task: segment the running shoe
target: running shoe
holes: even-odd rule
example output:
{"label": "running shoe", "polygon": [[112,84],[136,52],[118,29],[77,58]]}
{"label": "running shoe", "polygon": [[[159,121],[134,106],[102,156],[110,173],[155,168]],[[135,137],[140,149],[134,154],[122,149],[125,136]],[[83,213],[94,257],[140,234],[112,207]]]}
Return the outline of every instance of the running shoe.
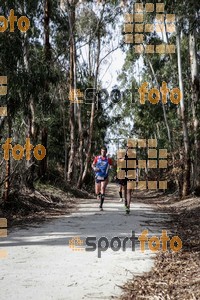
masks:
{"label": "running shoe", "polygon": [[130,208],[127,206],[125,206],[126,212],[126,214],[129,214],[130,212]]}
{"label": "running shoe", "polygon": [[120,198],[119,202],[123,202],[123,198]]}

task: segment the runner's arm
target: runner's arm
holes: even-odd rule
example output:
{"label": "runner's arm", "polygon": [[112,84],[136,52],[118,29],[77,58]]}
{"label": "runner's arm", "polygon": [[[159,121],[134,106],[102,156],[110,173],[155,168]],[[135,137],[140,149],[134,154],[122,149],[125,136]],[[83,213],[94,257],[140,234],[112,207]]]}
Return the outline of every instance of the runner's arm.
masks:
{"label": "runner's arm", "polygon": [[100,171],[98,170],[100,169],[96,168],[97,158],[96,156],[92,164],[92,168],[94,171],[95,172]]}

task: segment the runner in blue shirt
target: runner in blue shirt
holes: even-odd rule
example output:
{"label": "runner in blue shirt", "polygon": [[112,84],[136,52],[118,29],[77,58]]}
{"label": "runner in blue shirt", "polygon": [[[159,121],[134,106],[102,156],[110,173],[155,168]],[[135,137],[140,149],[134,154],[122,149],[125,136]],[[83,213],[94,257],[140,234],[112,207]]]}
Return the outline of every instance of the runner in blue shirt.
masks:
{"label": "runner in blue shirt", "polygon": [[112,164],[112,160],[108,157],[106,156],[107,152],[107,148],[105,147],[101,147],[101,154],[100,156],[96,156],[93,162],[92,167],[95,173],[95,190],[97,197],[98,200],[100,200],[100,207],[99,205],[100,210],[103,210],[103,206],[105,194],[105,190],[108,183],[108,176],[109,170]]}

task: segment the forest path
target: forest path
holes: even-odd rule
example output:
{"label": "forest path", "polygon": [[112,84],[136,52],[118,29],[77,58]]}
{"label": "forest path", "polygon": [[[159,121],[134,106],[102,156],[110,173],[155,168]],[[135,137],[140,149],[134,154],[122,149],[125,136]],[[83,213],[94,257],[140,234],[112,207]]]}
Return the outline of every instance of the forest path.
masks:
{"label": "forest path", "polygon": [[[147,249],[147,242],[145,252],[141,252],[138,237],[146,228],[149,232],[148,237],[155,235],[159,237],[169,218],[167,214],[155,212],[152,206],[145,204],[137,203],[137,192],[133,196],[130,215],[125,215],[124,205],[119,202],[118,189],[115,184],[108,184],[106,198],[103,212],[99,211],[97,199],[79,199],[80,203],[76,212],[69,215],[65,215],[42,224],[30,225],[29,228],[15,228],[8,232],[8,237],[1,240],[1,249],[8,251],[8,257],[0,260],[0,283],[1,299],[26,300],[32,299],[37,300],[47,300],[51,299],[55,300],[104,299],[109,299],[114,298],[120,295],[122,291],[119,287],[134,275],[141,274],[150,270],[153,265],[153,252]],[[121,240],[126,237],[131,237],[131,231],[135,231],[135,251],[132,250],[132,245],[130,240],[127,242],[125,252],[121,249],[115,252],[109,248],[106,252],[101,252],[101,259],[99,250],[91,252],[85,251],[85,238],[91,236],[96,237],[96,244],[101,236],[107,236],[110,245],[111,238],[118,236]],[[84,244],[81,251],[75,251],[69,247],[69,240],[77,236],[84,240]]]}

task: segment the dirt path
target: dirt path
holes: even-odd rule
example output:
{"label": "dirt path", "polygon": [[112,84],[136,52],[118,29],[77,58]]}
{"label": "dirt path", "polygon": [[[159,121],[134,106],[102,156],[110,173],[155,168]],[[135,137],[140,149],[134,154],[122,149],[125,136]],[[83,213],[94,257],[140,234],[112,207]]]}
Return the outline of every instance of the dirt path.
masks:
{"label": "dirt path", "polygon": [[[119,287],[135,274],[140,274],[150,270],[153,265],[153,254],[147,249],[143,254],[140,250],[140,246],[137,238],[145,229],[149,229],[149,237],[156,234],[159,238],[162,229],[165,229],[164,224],[168,216],[154,211],[151,206],[139,203],[135,199],[131,207],[131,214],[126,217],[123,204],[119,202],[116,185],[109,184],[103,212],[99,212],[97,201],[93,199],[89,200],[80,200],[79,210],[75,213],[39,225],[35,225],[25,229],[22,228],[14,229],[9,233],[7,238],[1,239],[1,249],[7,250],[9,256],[5,259],[0,259],[0,281],[1,299],[20,300],[38,299],[45,300],[49,299],[62,300],[71,299],[75,300],[84,299],[109,299],[113,296],[114,298],[120,295],[121,291]],[[98,258],[98,251],[90,252],[86,252],[83,246],[81,251],[73,251],[69,246],[69,240],[78,236],[85,242],[86,237],[91,236],[96,237],[97,241],[100,237],[105,236],[110,240],[116,236],[120,238],[131,237],[131,230],[135,231],[135,251],[132,251],[131,242],[127,242],[126,252],[121,250],[115,252],[109,248],[106,252],[101,252],[101,258]]]}

